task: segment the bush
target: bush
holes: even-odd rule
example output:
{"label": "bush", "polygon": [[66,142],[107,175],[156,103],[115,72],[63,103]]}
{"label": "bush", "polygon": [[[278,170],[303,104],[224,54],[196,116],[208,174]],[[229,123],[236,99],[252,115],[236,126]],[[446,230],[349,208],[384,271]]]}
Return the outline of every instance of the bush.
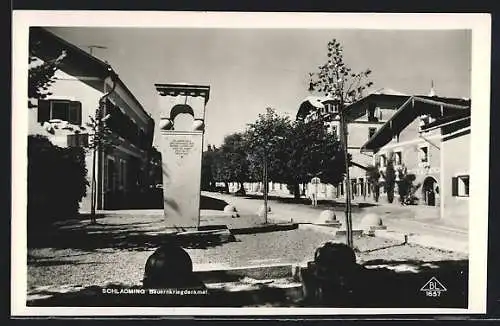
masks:
{"label": "bush", "polygon": [[78,147],[63,148],[54,145],[44,136],[29,136],[28,141],[28,225],[29,229],[45,226],[55,221],[75,217],[78,213],[79,203],[86,194],[87,180],[87,170],[85,164],[85,153],[83,149]]}

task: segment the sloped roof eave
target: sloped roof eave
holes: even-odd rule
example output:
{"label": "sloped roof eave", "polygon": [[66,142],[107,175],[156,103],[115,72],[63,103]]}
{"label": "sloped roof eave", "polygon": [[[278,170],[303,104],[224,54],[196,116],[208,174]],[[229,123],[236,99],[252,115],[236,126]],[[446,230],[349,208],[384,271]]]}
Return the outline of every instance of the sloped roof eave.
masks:
{"label": "sloped roof eave", "polygon": [[[415,96],[410,96],[400,107],[390,119],[366,142],[362,145],[361,150],[370,150],[375,151],[390,142],[394,134],[400,132],[405,128],[422,112],[413,110],[409,116],[402,116],[407,111],[409,107],[414,108],[414,103],[419,102],[425,105],[438,105],[448,109],[453,109],[466,112],[470,110],[470,106],[460,105],[442,102],[443,101],[430,100]],[[403,120],[396,120],[400,117],[406,117],[409,119]]]}
{"label": "sloped roof eave", "polygon": [[66,50],[67,54],[61,65],[60,69],[71,75],[89,77],[96,77],[100,79],[102,84],[97,85],[95,81],[91,80],[83,80],[81,81],[96,89],[102,91],[99,86],[103,85],[106,78],[115,73],[117,83],[128,95],[143,112],[146,119],[150,124],[154,122],[142,105],[109,64],[91,55],[85,51],[64,39],[56,35],[43,27],[32,27],[30,30],[30,37],[34,40],[40,41],[40,48],[38,52],[42,60],[45,60],[57,57],[62,50]]}

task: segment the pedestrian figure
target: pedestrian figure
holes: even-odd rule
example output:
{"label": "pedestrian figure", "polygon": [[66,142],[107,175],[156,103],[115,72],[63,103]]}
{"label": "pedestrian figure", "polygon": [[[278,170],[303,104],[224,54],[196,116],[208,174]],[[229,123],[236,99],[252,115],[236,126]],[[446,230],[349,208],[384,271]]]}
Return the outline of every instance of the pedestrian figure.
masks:
{"label": "pedestrian figure", "polygon": [[315,177],[311,179],[312,189],[311,197],[312,201],[312,206],[316,207],[317,205],[318,188],[321,181],[318,177]]}

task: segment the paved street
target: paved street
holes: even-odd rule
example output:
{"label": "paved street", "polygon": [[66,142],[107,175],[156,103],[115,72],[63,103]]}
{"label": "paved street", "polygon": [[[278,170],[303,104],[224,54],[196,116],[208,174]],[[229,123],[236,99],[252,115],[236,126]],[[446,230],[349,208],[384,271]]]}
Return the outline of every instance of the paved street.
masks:
{"label": "paved street", "polygon": [[[452,238],[456,241],[468,243],[468,232],[466,227],[461,223],[448,223],[439,218],[439,207],[413,206],[405,206],[381,204],[362,208],[353,207],[352,212],[353,224],[354,228],[358,225],[363,216],[369,213],[374,213],[382,217],[384,224],[391,230],[446,239]],[[272,210],[268,218],[275,221],[290,221],[292,218],[294,222],[303,223],[314,223],[318,218],[322,210],[327,209],[327,206],[319,207],[313,207],[308,205],[289,203],[273,199],[268,202]],[[203,195],[223,200],[235,206],[241,214],[255,214],[263,204],[263,200],[260,198],[238,197],[231,195],[209,192],[203,192]],[[345,218],[344,207],[340,206],[338,207],[329,208],[334,210],[338,220],[344,222]]]}

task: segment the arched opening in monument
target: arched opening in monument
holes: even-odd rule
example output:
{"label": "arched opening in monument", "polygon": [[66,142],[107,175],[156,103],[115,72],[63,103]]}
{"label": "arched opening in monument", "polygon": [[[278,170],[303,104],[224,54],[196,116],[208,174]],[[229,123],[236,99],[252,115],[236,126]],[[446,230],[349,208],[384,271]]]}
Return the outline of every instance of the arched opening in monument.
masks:
{"label": "arched opening in monument", "polygon": [[184,131],[191,130],[194,120],[194,111],[189,105],[185,104],[178,104],[180,105],[175,105],[172,109],[170,114],[170,118],[173,122],[173,130]]}
{"label": "arched opening in monument", "polygon": [[436,197],[439,196],[439,191],[438,182],[432,177],[428,177],[424,180],[422,188],[423,193],[423,197],[426,205],[431,206],[436,206]]}

